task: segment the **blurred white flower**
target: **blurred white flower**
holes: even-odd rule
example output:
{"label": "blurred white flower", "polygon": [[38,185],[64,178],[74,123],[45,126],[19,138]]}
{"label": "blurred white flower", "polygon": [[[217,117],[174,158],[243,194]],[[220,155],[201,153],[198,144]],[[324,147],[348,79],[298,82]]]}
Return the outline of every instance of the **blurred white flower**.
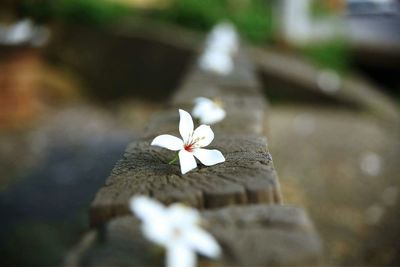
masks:
{"label": "blurred white flower", "polygon": [[211,32],[207,38],[206,45],[207,49],[212,50],[216,50],[223,51],[231,55],[237,52],[238,48],[238,36],[234,27],[231,23],[223,22],[216,25]]}
{"label": "blurred white flower", "polygon": [[226,75],[230,73],[233,69],[234,65],[232,57],[234,53],[236,53],[238,49],[238,37],[236,32],[234,28],[231,24],[227,23],[220,23],[212,30],[207,39],[206,44],[205,50],[203,54],[199,59],[199,67],[206,71],[211,71],[221,75]]}
{"label": "blurred white flower", "polygon": [[199,65],[201,69],[208,71],[214,72],[221,75],[228,75],[233,70],[234,66],[232,58],[228,55],[224,53],[217,50],[209,50],[211,51],[207,51],[200,57],[199,61]]}
{"label": "blurred white flower", "polygon": [[224,119],[226,115],[226,111],[222,108],[222,104],[217,100],[214,100],[214,101],[204,97],[199,97],[194,100],[195,105],[192,111],[192,113],[193,117],[198,118],[202,124],[214,124]]}
{"label": "blurred white flower", "polygon": [[197,210],[185,206],[181,204],[173,204],[167,208],[153,199],[143,196],[132,197],[130,203],[130,207],[133,213],[143,222],[142,226],[142,230],[146,238],[155,243],[166,248],[166,266],[171,267],[192,267],[196,266],[196,252],[211,258],[217,258],[221,254],[221,250],[216,240],[208,233],[200,227],[201,218]]}
{"label": "blurred white flower", "polygon": [[158,136],[152,141],[151,145],[159,146],[170,150],[177,151],[179,150],[179,157],[181,173],[184,174],[197,167],[195,156],[201,163],[207,166],[211,166],[225,161],[225,159],[221,152],[217,150],[213,150],[203,149],[202,147],[208,146],[214,138],[214,134],[209,125],[201,125],[193,131],[194,127],[191,115],[186,111],[179,109],[180,119],[179,126],[179,130],[182,140],[174,136],[166,134]]}
{"label": "blurred white flower", "polygon": [[1,29],[2,35],[1,42],[5,44],[16,44],[25,42],[29,41],[31,37],[33,34],[33,25],[31,20],[26,19],[24,20],[18,21],[18,22],[8,27],[6,27],[2,26],[2,31]]}
{"label": "blurred white flower", "polygon": [[39,46],[43,45],[48,41],[49,37],[49,31],[47,28],[40,26],[35,26],[30,19],[23,19],[11,25],[7,26],[0,25],[0,43],[7,45],[15,45],[23,43],[31,43],[35,46]]}

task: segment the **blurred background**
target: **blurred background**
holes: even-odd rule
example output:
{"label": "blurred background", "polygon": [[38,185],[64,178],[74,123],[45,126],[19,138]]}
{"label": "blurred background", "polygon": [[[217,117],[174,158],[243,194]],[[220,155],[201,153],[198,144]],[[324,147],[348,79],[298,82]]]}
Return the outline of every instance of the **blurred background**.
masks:
{"label": "blurred background", "polygon": [[228,20],[234,24],[245,44],[262,80],[266,99],[270,104],[267,111],[269,148],[274,158],[286,203],[305,207],[324,241],[326,265],[345,266],[400,266],[400,165],[400,112],[400,0],[113,0],[2,0],[0,6],[0,266],[60,265],[68,251],[88,228],[87,209],[96,192],[103,183],[128,143],[137,137],[153,113],[162,109],[200,50],[207,32],[218,22]]}

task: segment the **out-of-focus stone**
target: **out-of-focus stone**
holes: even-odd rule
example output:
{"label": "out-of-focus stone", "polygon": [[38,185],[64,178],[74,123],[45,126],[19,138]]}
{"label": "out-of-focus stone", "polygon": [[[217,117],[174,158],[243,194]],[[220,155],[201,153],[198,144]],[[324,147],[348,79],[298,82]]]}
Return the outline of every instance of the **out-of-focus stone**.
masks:
{"label": "out-of-focus stone", "polygon": [[[230,207],[202,212],[207,230],[216,238],[222,248],[222,257],[214,261],[201,257],[198,266],[313,266],[321,264],[321,256],[322,248],[321,243],[310,221],[303,210],[291,206],[259,205],[249,205],[238,207]],[[93,232],[89,233],[73,251],[68,258],[67,266],[158,266],[163,264],[163,250],[147,241],[143,236],[140,230],[139,223],[134,217],[126,216],[111,221],[98,231],[96,238],[92,238]]]}

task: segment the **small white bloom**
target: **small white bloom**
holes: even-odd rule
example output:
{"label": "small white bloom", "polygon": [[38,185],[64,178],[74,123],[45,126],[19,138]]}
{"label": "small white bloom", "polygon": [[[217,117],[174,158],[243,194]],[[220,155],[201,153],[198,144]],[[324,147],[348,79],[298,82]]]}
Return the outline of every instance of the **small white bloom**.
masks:
{"label": "small white bloom", "polygon": [[151,145],[159,146],[165,148],[175,151],[179,151],[178,155],[180,161],[181,173],[184,174],[197,167],[195,156],[203,165],[210,166],[226,161],[224,157],[220,151],[213,149],[214,150],[203,149],[202,147],[208,146],[214,138],[214,134],[209,125],[201,125],[193,131],[194,127],[191,115],[186,111],[179,109],[180,119],[179,126],[179,130],[182,140],[174,136],[166,134],[158,136],[152,141]]}
{"label": "small white bloom", "polygon": [[214,50],[218,50],[226,52],[228,54],[232,54],[237,52],[238,48],[238,36],[236,31],[234,27],[231,23],[223,22],[216,25],[211,32],[207,38],[206,45],[207,49]]}
{"label": "small white bloom", "polygon": [[16,44],[26,42],[30,39],[33,33],[33,25],[31,21],[27,19],[19,21],[18,22],[8,27],[1,26],[2,28],[1,30],[2,34],[0,39],[1,43],[8,44]]}
{"label": "small white bloom", "polygon": [[201,69],[208,71],[214,72],[221,75],[227,75],[233,71],[234,65],[232,58],[227,54],[219,51],[217,50],[210,50],[212,51],[207,51],[200,57],[199,61],[199,65]]}
{"label": "small white bloom", "polygon": [[217,258],[221,254],[221,250],[216,240],[208,233],[199,226],[201,221],[200,215],[197,210],[185,206],[181,204],[176,204],[166,207],[156,201],[144,196],[138,196],[132,198],[130,202],[131,209],[142,222],[142,230],[147,239],[166,248],[166,265],[169,267],[192,267],[196,266],[196,252],[212,258]]}
{"label": "small white bloom", "polygon": [[236,53],[238,49],[238,39],[237,34],[234,28],[231,24],[227,23],[221,23],[216,25],[209,35],[206,42],[205,50],[203,54],[199,59],[199,67],[206,71],[211,71],[221,75],[227,75],[233,71],[234,65],[232,57],[234,53]]}
{"label": "small white bloom", "polygon": [[222,108],[220,103],[216,100],[214,101],[207,98],[201,97],[199,97],[194,100],[195,105],[192,111],[192,113],[193,117],[198,118],[202,124],[214,124],[224,119],[226,115],[226,111]]}
{"label": "small white bloom", "polygon": [[35,46],[42,46],[48,41],[50,33],[48,29],[42,26],[35,26],[33,22],[29,19],[23,19],[13,24],[8,26],[0,25],[0,44],[11,45],[17,45],[22,43],[26,43],[30,42]]}

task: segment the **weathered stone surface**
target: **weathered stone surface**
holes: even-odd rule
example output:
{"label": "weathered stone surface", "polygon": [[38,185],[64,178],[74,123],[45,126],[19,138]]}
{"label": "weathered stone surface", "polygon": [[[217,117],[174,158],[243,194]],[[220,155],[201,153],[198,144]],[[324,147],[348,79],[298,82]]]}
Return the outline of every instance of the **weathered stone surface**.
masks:
{"label": "weathered stone surface", "polygon": [[[193,105],[193,100],[198,97],[205,97],[213,99],[218,99],[222,101],[224,105],[228,106],[232,109],[234,108],[239,109],[248,108],[252,109],[257,108],[265,108],[266,98],[261,94],[260,89],[256,87],[251,90],[243,90],[239,88],[232,87],[228,88],[217,85],[213,83],[213,81],[198,83],[200,82],[188,82],[177,91],[172,99],[171,104],[176,105],[188,104]],[[243,106],[249,101],[253,101],[252,105]]]}
{"label": "weathered stone surface", "polygon": [[[211,126],[216,135],[229,133],[232,134],[256,134],[260,135],[264,134],[265,122],[264,112],[265,110],[265,105],[262,98],[250,97],[239,98],[227,96],[220,99],[223,104],[223,106],[227,113],[227,114],[223,121]],[[182,104],[180,105],[176,105],[176,108],[171,110],[156,114],[142,132],[142,137],[154,137],[161,134],[175,134],[179,136],[178,130],[179,118],[178,108],[183,109],[190,113],[193,105],[189,104]],[[197,122],[195,127],[197,127]]]}
{"label": "weathered stone surface", "polygon": [[160,148],[150,146],[151,140],[144,140],[131,143],[128,147],[122,159],[117,163],[105,185],[97,194],[90,211],[92,225],[98,225],[114,217],[129,213],[128,208],[129,199],[136,194],[142,194],[149,195],[165,203],[169,203],[178,201],[186,203],[197,208],[214,208],[234,204],[259,203],[280,203],[279,183],[272,162],[272,160],[265,143],[265,139],[254,135],[233,135],[225,136],[221,135],[217,137],[209,147],[219,149],[225,156],[227,162],[210,167],[204,168],[200,163],[197,170],[181,175],[179,165],[171,165],[167,163],[175,156],[175,152]]}
{"label": "weathered stone surface", "polygon": [[[245,207],[230,207],[208,211],[202,213],[207,229],[217,239],[223,250],[223,254],[221,258],[215,261],[204,258],[200,258],[199,266],[298,266],[317,265],[321,263],[321,243],[312,225],[303,210],[291,206],[259,205],[249,205]],[[141,233],[138,220],[130,216],[126,216],[111,221],[103,228],[97,232],[97,237],[94,241],[90,235],[75,249],[76,253],[70,256],[67,266],[159,266],[163,265],[164,254],[162,249],[146,241]],[[92,244],[88,246],[88,238]]]}
{"label": "weathered stone surface", "polygon": [[186,76],[186,81],[204,82],[207,81],[212,80],[214,84],[224,87],[232,88],[240,88],[243,90],[250,90],[253,88],[258,88],[260,84],[256,76],[256,73],[253,64],[249,60],[246,52],[244,48],[242,48],[233,56],[234,66],[233,71],[226,75],[219,75],[212,72],[202,70],[198,67],[197,62],[192,66]]}
{"label": "weathered stone surface", "polygon": [[187,104],[192,103],[193,99],[197,97],[217,98],[221,98],[229,96],[238,98],[247,97],[257,97],[265,100],[265,97],[261,93],[260,87],[249,87],[245,89],[238,87],[233,86],[229,87],[225,87],[220,85],[215,84],[213,80],[204,81],[200,82],[198,81],[186,80],[175,93],[173,97],[171,102],[175,105],[180,104]]}
{"label": "weathered stone surface", "polygon": [[213,211],[204,212],[204,216],[212,228],[209,230],[217,239],[224,249],[223,265],[229,266],[314,266],[321,263],[321,255],[322,249],[320,241],[310,221],[303,210],[290,206],[262,205],[252,205],[245,207],[231,207]]}

